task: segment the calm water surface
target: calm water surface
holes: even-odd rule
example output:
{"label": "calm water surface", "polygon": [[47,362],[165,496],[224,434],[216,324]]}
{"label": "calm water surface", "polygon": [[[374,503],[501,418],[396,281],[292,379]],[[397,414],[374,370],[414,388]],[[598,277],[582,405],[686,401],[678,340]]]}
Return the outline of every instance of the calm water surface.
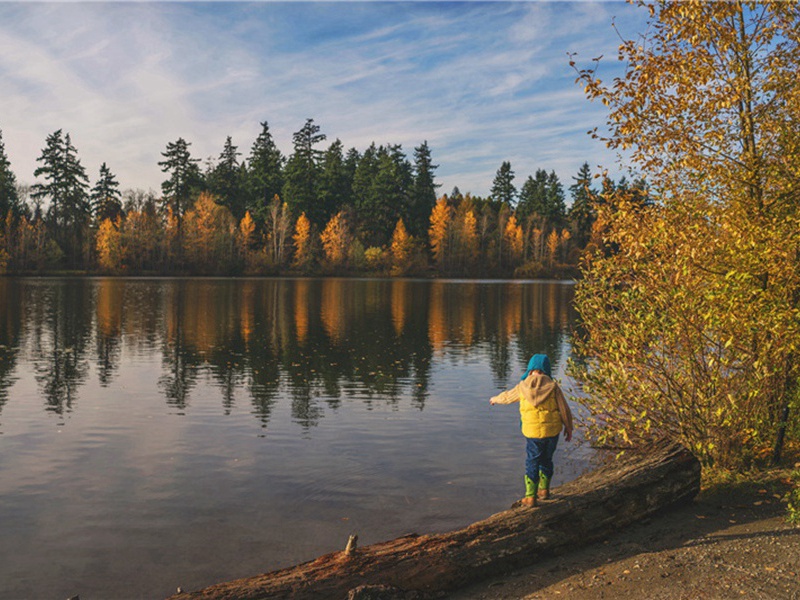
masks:
{"label": "calm water surface", "polygon": [[[0,598],[154,598],[228,579],[253,575],[344,548],[349,533],[357,532],[363,545],[405,534],[448,531],[507,508],[523,491],[524,449],[516,407],[489,407],[488,397],[515,383],[531,353],[548,352],[560,378],[570,347],[572,285],[560,283],[309,279],[231,280],[185,279],[0,279]],[[562,443],[557,453],[556,486],[588,468],[594,457],[585,446]]]}

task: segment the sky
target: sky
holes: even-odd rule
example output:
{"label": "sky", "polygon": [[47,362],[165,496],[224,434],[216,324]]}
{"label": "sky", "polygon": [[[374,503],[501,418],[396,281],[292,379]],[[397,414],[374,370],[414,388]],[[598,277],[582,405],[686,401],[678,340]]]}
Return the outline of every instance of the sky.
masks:
{"label": "sky", "polygon": [[648,11],[623,2],[174,2],[0,3],[0,129],[11,166],[19,182],[30,184],[47,135],[61,128],[69,134],[92,184],[97,180],[101,163],[105,162],[124,188],[159,191],[165,175],[157,164],[168,143],[182,137],[191,143],[191,154],[205,162],[218,157],[229,135],[245,159],[265,120],[277,144],[286,156],[292,152],[292,135],[311,117],[327,137],[320,150],[339,138],[345,147],[362,151],[370,144],[401,144],[409,159],[424,140],[431,149],[441,194],[454,188],[485,196],[503,160],[511,163],[517,189],[538,169],[555,170],[566,189],[583,162],[608,168],[613,176],[622,173],[614,154],[586,132],[605,123],[606,107],[586,99],[566,53],[577,53],[578,65],[588,66],[594,56],[604,55],[598,74],[606,82],[624,73],[616,58],[621,36],[632,39],[644,31]]}

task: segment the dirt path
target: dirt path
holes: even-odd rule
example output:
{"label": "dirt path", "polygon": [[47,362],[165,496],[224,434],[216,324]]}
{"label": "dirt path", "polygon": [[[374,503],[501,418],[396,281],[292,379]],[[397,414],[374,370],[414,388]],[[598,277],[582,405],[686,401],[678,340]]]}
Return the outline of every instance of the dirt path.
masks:
{"label": "dirt path", "polygon": [[785,522],[785,507],[780,500],[788,488],[777,478],[767,482],[720,486],[711,491],[705,491],[691,504],[677,508],[629,528],[608,540],[511,574],[470,587],[447,597],[454,600],[540,599],[566,598],[580,600],[627,598],[661,600],[739,599],[800,599],[800,528]]}

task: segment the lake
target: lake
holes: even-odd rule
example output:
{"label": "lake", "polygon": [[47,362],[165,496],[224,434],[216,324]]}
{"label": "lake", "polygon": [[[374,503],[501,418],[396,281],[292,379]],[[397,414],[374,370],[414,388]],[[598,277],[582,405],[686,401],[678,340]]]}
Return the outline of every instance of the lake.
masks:
{"label": "lake", "polygon": [[[310,279],[206,279],[0,278],[0,588],[0,598],[155,598],[229,579],[253,575],[342,549],[353,532],[362,546],[406,534],[448,531],[505,509],[523,494],[524,448],[516,406],[489,406],[489,397],[517,382],[531,354],[549,353],[556,377],[563,378],[574,317],[572,284],[551,282]],[[596,456],[585,444],[562,442],[556,454],[555,486],[590,468]]]}

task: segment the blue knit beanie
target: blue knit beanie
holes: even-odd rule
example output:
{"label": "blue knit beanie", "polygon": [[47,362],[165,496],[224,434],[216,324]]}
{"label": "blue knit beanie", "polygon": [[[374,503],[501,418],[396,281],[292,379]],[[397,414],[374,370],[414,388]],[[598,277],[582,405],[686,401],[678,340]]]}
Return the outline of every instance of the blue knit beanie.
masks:
{"label": "blue knit beanie", "polygon": [[551,372],[551,365],[548,356],[544,354],[535,354],[530,360],[528,364],[527,369],[521,378],[523,380],[534,370],[539,370],[545,373],[548,377],[552,377]]}

